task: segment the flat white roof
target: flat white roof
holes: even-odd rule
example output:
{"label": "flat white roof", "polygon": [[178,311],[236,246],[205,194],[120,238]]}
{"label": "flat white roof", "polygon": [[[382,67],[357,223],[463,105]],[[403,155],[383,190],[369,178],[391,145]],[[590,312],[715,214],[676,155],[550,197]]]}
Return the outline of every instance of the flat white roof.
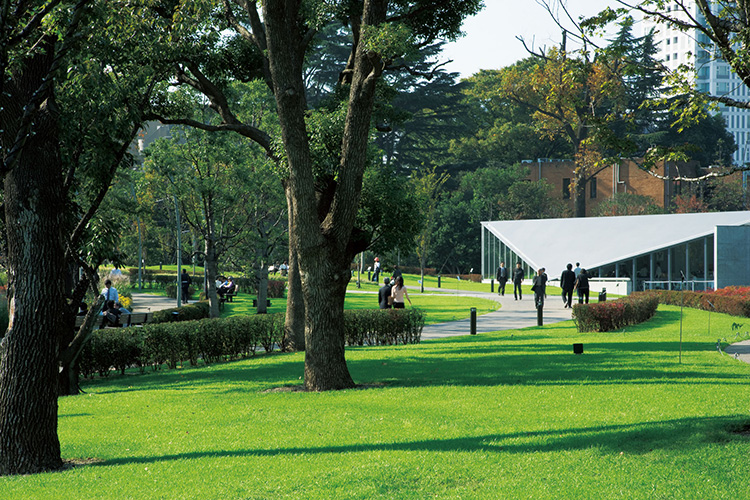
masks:
{"label": "flat white roof", "polygon": [[[750,211],[683,214],[524,220],[481,222],[482,226],[486,228],[535,269],[545,267],[549,276],[554,277],[564,269],[567,263],[580,262],[582,268],[593,268],[627,259],[712,234],[717,226],[750,225]],[[510,266],[515,263],[505,263]],[[491,273],[495,270],[485,270]]]}

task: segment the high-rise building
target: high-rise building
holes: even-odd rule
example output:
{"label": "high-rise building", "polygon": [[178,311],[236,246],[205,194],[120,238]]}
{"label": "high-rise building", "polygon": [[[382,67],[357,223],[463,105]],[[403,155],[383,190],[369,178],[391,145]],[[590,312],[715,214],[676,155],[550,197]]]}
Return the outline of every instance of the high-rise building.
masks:
{"label": "high-rise building", "polygon": [[[695,66],[695,85],[698,90],[717,96],[725,96],[738,101],[750,101],[750,91],[732,71],[727,63],[721,59],[708,38],[697,30],[679,30],[669,24],[658,24],[651,20],[647,19],[642,23],[645,34],[653,28],[655,35],[654,40],[658,49],[657,57],[671,70],[675,70],[682,64]],[[750,110],[726,106],[720,103],[719,111],[725,118],[728,130],[734,137],[737,148],[732,161],[738,165],[750,164]],[[689,21],[687,14],[675,3],[669,3],[665,6],[666,14],[672,17]],[[681,2],[689,11],[691,17],[699,22],[704,20],[695,1],[688,0]]]}

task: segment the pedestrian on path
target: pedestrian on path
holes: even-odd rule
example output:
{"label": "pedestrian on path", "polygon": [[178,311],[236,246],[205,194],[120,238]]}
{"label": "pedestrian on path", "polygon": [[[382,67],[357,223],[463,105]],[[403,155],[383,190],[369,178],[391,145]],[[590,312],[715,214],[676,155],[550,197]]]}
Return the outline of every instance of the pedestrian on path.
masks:
{"label": "pedestrian on path", "polygon": [[575,288],[578,294],[579,304],[584,304],[584,298],[587,305],[589,302],[589,286],[588,277],[586,269],[582,269],[576,281]]}
{"label": "pedestrian on path", "polygon": [[390,283],[390,278],[386,277],[384,280],[384,286],[380,288],[378,293],[379,301],[379,309],[390,309],[392,306],[392,299],[391,295],[393,286]]}
{"label": "pedestrian on path", "polygon": [[538,274],[533,277],[531,290],[534,292],[534,297],[535,307],[538,309],[543,307],[546,294],[546,285],[547,277],[544,268],[540,268],[537,273]]}
{"label": "pedestrian on path", "polygon": [[186,269],[182,269],[181,280],[181,291],[182,291],[181,295],[182,303],[186,304],[188,303],[189,289],[191,283],[191,279],[188,274]]}
{"label": "pedestrian on path", "polygon": [[572,264],[568,263],[565,270],[561,273],[560,284],[562,291],[562,299],[564,304],[564,308],[568,308],[572,307],[572,297],[576,279],[576,275],[572,268]]}
{"label": "pedestrian on path", "polygon": [[521,262],[517,262],[516,267],[513,272],[514,298],[514,300],[522,300],[522,291],[521,287],[524,277],[524,272],[521,266]]}
{"label": "pedestrian on path", "polygon": [[393,309],[401,309],[405,308],[405,304],[404,299],[405,298],[409,301],[410,305],[413,305],[408,295],[406,287],[404,285],[403,278],[400,274],[395,280],[395,284],[391,290],[391,294],[393,298]]}
{"label": "pedestrian on path", "polygon": [[508,280],[508,271],[506,267],[504,262],[501,262],[497,270],[496,277],[497,282],[498,280],[498,293],[502,296],[504,296],[505,288],[506,284]]}

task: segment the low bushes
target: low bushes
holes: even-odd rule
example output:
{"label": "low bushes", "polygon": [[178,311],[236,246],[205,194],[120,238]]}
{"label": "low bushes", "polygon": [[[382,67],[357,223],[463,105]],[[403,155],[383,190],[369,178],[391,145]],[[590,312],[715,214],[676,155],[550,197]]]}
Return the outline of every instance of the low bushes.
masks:
{"label": "low bushes", "polygon": [[202,301],[173,308],[157,311],[153,313],[151,323],[158,323],[179,322],[196,320],[210,317],[210,305],[207,301]]}
{"label": "low bushes", "polygon": [[283,298],[286,284],[286,281],[276,280],[268,280],[267,293],[268,298]]}
{"label": "low bushes", "polygon": [[[97,330],[85,347],[79,359],[80,374],[89,378],[96,374],[107,377],[113,368],[123,373],[127,367],[136,366],[144,370],[149,366],[157,369],[165,364],[173,370],[187,361],[192,365],[196,365],[200,357],[206,364],[255,355],[260,346],[267,352],[284,349],[284,314],[237,316],[221,319],[197,319],[193,321],[172,321],[171,310],[154,312],[155,321],[143,327],[115,328]],[[346,343],[351,346],[419,343],[424,323],[424,314],[417,309],[384,311],[379,310],[345,310]],[[184,319],[189,314],[198,314],[208,307],[204,302],[179,308],[180,314]],[[160,322],[155,319],[161,312],[167,320]]]}
{"label": "low bushes", "polygon": [[659,304],[659,298],[645,292],[637,292],[626,297],[613,301],[588,304],[575,304],[573,308],[573,317],[579,332],[597,331],[602,332],[616,330],[626,326],[641,323],[653,317]]}
{"label": "low bushes", "polygon": [[382,310],[378,309],[370,310],[353,310],[345,311],[344,317],[346,332],[346,344],[352,346],[375,345],[391,345],[419,343],[425,320],[424,313],[420,310],[412,308],[400,310],[394,309]]}
{"label": "low bushes", "polygon": [[750,293],[747,287],[727,287],[711,292],[701,292],[665,290],[650,290],[643,293],[657,297],[660,303],[679,306],[682,304],[687,307],[724,313],[735,316],[750,317]]}

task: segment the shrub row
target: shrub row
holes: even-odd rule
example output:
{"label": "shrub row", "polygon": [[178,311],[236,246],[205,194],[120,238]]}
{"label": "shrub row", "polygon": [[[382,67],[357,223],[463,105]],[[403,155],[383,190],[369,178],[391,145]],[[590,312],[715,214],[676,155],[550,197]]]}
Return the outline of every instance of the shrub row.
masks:
{"label": "shrub row", "polygon": [[614,301],[588,304],[575,304],[573,308],[573,317],[579,332],[597,331],[602,332],[616,330],[626,326],[641,323],[653,317],[659,304],[659,298],[645,292],[638,292]]}
{"label": "shrub row", "polygon": [[346,332],[346,344],[352,346],[375,345],[391,345],[419,343],[425,320],[424,314],[420,309],[411,308],[399,310],[395,309],[383,310],[379,309],[369,310],[353,310],[345,311],[344,317]]}
{"label": "shrub row", "polygon": [[728,287],[725,289],[720,289],[713,292],[701,292],[666,290],[650,290],[642,293],[648,294],[657,297],[660,303],[665,304],[678,306],[682,304],[687,307],[724,313],[735,316],[750,317],[750,295],[745,295],[742,288],[732,287]]}
{"label": "shrub row", "polygon": [[[103,329],[95,331],[79,358],[79,371],[86,378],[98,373],[102,377],[106,376],[114,369],[123,373],[130,366],[140,367],[143,372],[149,365],[156,370],[164,364],[173,369],[187,361],[192,365],[196,365],[200,357],[206,364],[255,355],[260,346],[268,353],[277,348],[284,350],[284,314],[279,314],[238,316],[220,319],[200,319],[188,322],[156,322],[140,327]],[[391,345],[403,343],[419,343],[424,322],[424,314],[416,309],[403,310],[359,310],[345,311],[346,341],[347,345]],[[179,308],[181,314],[195,305],[209,307],[204,302]],[[172,318],[171,312],[164,316]]]}
{"label": "shrub row", "polygon": [[286,281],[276,280],[268,280],[267,292],[268,298],[283,298],[286,284]]}
{"label": "shrub row", "polygon": [[178,307],[157,311],[152,314],[152,319],[150,324],[162,323],[179,322],[189,321],[202,319],[210,317],[210,306],[208,302],[203,301]]}

